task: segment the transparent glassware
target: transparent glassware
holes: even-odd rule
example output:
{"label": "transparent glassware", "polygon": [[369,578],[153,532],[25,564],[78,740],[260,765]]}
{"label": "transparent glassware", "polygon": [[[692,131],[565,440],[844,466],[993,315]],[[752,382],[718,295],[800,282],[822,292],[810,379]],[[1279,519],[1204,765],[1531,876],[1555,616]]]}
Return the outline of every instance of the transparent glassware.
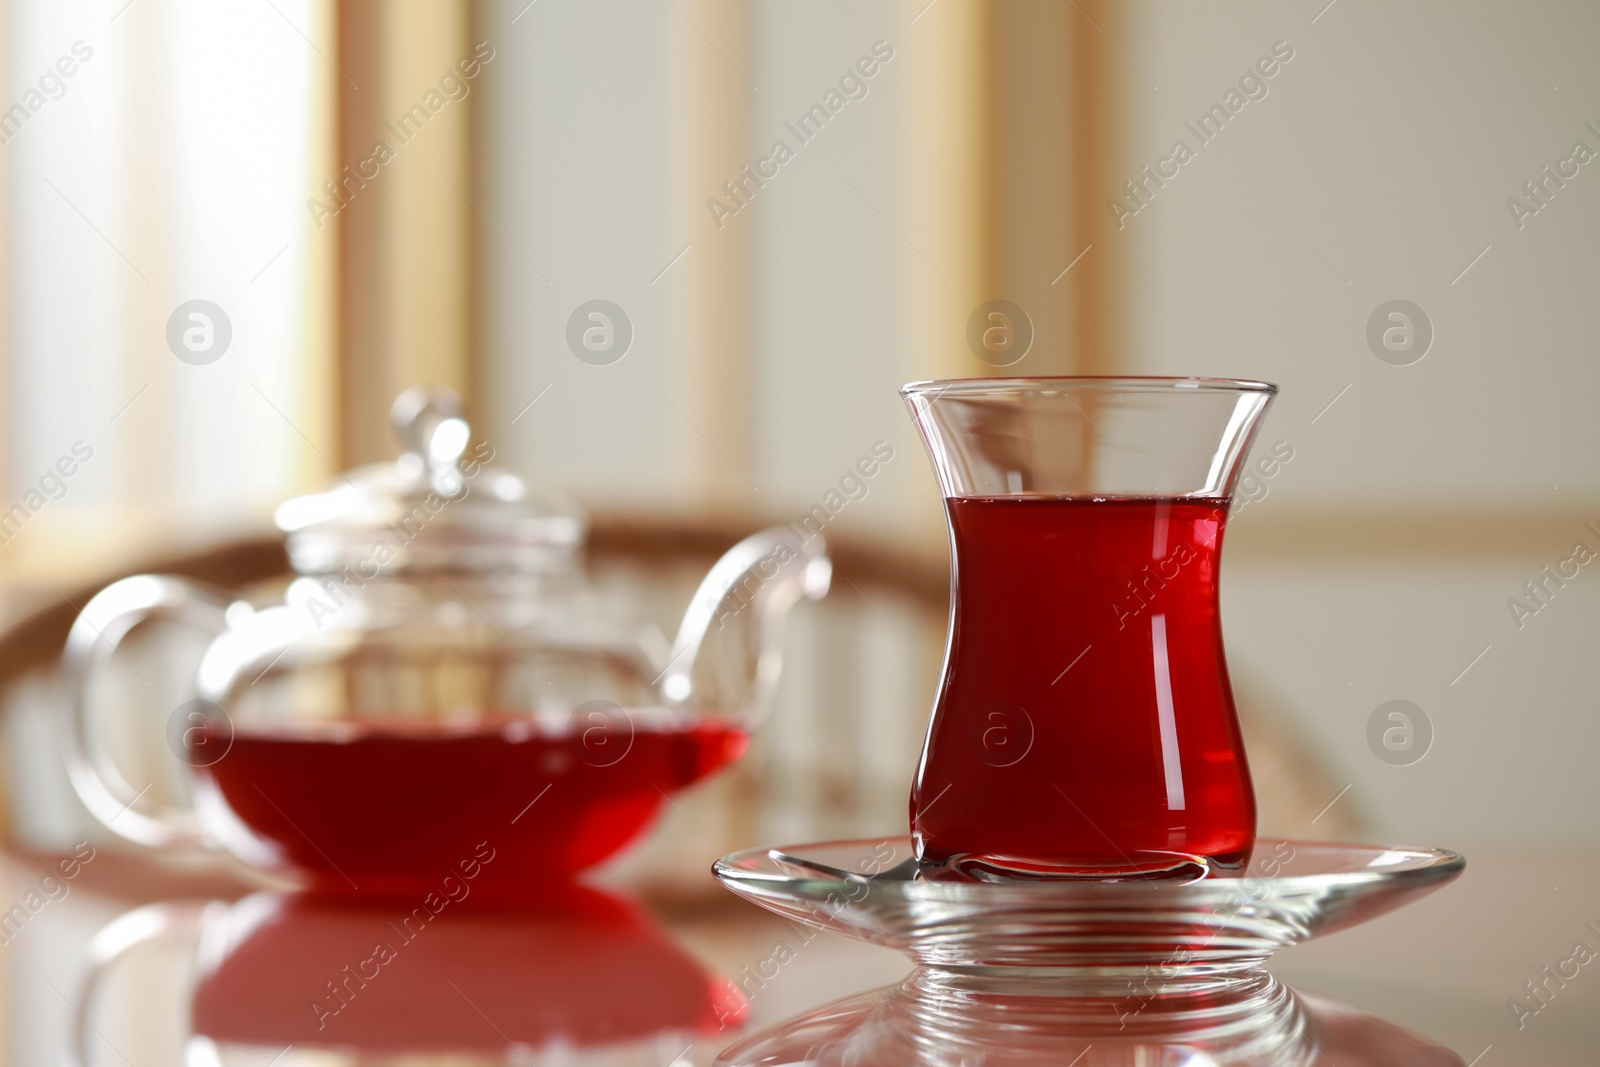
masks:
{"label": "transparent glassware", "polygon": [[[741,754],[778,680],[783,617],[798,598],[824,594],[830,565],[820,536],[803,542],[789,528],[764,531],[736,545],[713,567],[692,599],[674,643],[600,600],[582,570],[586,518],[571,500],[492,466],[493,446],[474,438],[453,394],[414,389],[397,400],[392,415],[405,451],[398,460],[349,471],[324,492],[288,501],[276,512],[295,574],[281,601],[261,608],[171,576],[140,575],[110,585],[88,602],[72,631],[64,658],[73,694],[70,779],[90,811],[118,836],[156,849],[226,851],[254,868],[290,875],[319,890],[360,894],[408,892],[491,847],[500,855],[491,879],[512,887],[570,875],[610,856],[638,834],[670,793],[714,772]],[[163,642],[187,627],[212,636],[194,674],[192,697],[161,724],[137,724],[113,696],[124,637],[148,623]],[[139,753],[163,748],[154,736],[162,731],[183,787],[161,804],[145,793],[155,774]]]}
{"label": "transparent glassware", "polygon": [[951,533],[953,598],[944,674],[914,791],[911,835],[752,849],[722,857],[713,874],[730,891],[786,919],[905,953],[915,966],[901,985],[839,1002],[776,1025],[723,1051],[719,1067],[749,1064],[1227,1064],[1233,1067],[1319,1063],[1332,1048],[1370,1065],[1460,1065],[1460,1057],[1411,1033],[1285,988],[1264,969],[1277,950],[1345,929],[1404,906],[1458,878],[1466,861],[1449,850],[1260,839],[1225,665],[1217,609],[1217,556],[1236,478],[1275,388],[1263,383],[1191,379],[1007,379],[913,384],[904,390],[939,477]]}
{"label": "transparent glassware", "polygon": [[1262,382],[1190,378],[1012,378],[919,382],[902,389],[932,461],[945,502],[952,559],[951,617],[941,683],[910,802],[912,833],[920,860],[979,878],[1091,878],[1187,876],[1210,869],[1237,869],[1254,843],[1255,803],[1227,672],[1218,609],[1218,563],[1235,484],[1276,387]]}

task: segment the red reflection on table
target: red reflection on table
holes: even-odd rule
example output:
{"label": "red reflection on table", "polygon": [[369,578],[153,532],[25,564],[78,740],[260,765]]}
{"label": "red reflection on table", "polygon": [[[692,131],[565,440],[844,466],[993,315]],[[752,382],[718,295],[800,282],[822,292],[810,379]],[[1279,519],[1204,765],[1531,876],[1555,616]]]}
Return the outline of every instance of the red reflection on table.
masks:
{"label": "red reflection on table", "polygon": [[712,976],[666,935],[642,909],[618,897],[583,887],[567,887],[540,901],[539,911],[504,911],[453,903],[435,914],[397,906],[361,906],[309,896],[258,895],[232,907],[224,921],[206,929],[193,1005],[193,1031],[220,1043],[353,1049],[370,1052],[503,1050],[510,1045],[540,1047],[553,1042],[579,1048],[622,1043],[672,1031],[690,1036],[715,1032],[740,1022],[746,1006],[735,990]]}

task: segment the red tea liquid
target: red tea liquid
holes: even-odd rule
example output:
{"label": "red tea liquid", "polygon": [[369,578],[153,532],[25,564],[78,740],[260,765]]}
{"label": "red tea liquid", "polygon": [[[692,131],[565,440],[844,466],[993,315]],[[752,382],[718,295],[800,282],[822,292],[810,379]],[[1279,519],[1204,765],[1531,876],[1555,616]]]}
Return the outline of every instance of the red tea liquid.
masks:
{"label": "red tea liquid", "polygon": [[511,892],[585,869],[617,852],[649,823],[667,795],[722,768],[743,752],[748,736],[734,726],[708,721],[680,727],[614,726],[603,739],[584,732],[541,733],[527,717],[499,715],[477,721],[470,727],[371,719],[320,731],[237,729],[229,748],[225,736],[196,741],[208,751],[228,750],[222,760],[200,770],[200,803],[221,817],[210,819],[244,838],[241,847],[308,874],[315,889],[337,893],[405,893],[417,888],[433,889],[484,841],[495,852],[478,883]]}
{"label": "red tea liquid", "polygon": [[1184,869],[1181,856],[1200,857],[1227,868],[1243,861],[1254,843],[1255,805],[1224,659],[1218,608],[1218,556],[1229,505],[1222,499],[967,497],[946,500],[954,545],[955,601],[946,672],[910,804],[913,835],[923,861],[1044,876]]}

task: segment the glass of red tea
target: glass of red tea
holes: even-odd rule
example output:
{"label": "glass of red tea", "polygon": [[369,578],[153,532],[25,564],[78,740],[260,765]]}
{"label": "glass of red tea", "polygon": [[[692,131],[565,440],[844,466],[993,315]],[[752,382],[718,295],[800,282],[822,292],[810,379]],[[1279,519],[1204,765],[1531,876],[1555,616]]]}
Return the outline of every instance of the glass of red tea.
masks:
{"label": "glass of red tea", "polygon": [[1188,877],[1240,865],[1255,843],[1255,802],[1224,655],[1218,600],[1220,551],[1238,477],[1276,387],[1264,382],[1195,378],[1078,378],[961,379],[913,383],[902,390],[929,452],[944,500],[952,565],[952,603],[944,671],[909,805],[913,838],[922,864],[984,879]]}

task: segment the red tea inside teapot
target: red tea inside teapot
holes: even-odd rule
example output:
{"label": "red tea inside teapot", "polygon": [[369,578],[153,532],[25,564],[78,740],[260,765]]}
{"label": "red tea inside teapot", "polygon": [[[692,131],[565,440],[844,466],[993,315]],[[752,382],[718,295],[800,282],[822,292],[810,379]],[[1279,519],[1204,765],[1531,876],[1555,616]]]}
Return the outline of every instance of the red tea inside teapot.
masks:
{"label": "red tea inside teapot", "polygon": [[240,729],[229,740],[213,725],[190,738],[196,750],[228,748],[226,757],[201,770],[200,810],[218,809],[213,823],[244,839],[225,842],[236,853],[270,852],[276,862],[303,871],[313,887],[324,892],[393,895],[428,888],[485,840],[493,843],[496,859],[484,868],[481,885],[512,894],[541,880],[573,874],[611,856],[645,829],[667,796],[718,771],[744,752],[748,736],[735,724],[718,720],[651,725],[652,715],[605,715],[597,710],[595,723],[576,730],[543,731],[524,715],[484,715],[468,726],[367,717],[354,724],[316,730]]}

